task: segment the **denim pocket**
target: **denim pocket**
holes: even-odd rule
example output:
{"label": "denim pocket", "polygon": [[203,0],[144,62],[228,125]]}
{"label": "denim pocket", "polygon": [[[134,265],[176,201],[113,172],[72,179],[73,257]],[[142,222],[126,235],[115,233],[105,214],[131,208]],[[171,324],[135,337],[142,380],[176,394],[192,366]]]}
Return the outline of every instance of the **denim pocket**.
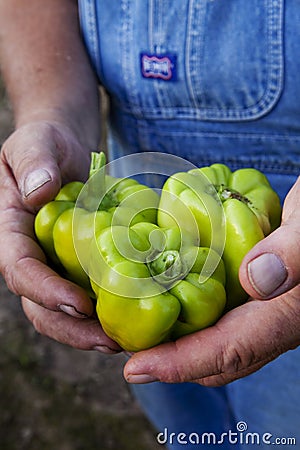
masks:
{"label": "denim pocket", "polygon": [[[283,28],[284,0],[144,0],[122,0],[115,2],[108,0],[84,0],[80,2],[84,34],[90,54],[101,82],[114,99],[114,105],[138,118],[150,119],[165,118],[179,118],[215,121],[244,121],[258,118],[266,114],[273,108],[280,96],[283,83]],[[176,58],[176,77],[166,79],[142,76],[140,53],[160,58],[171,53]]]}
{"label": "denim pocket", "polygon": [[253,0],[246,2],[242,0],[208,0],[204,2],[191,2],[190,20],[187,35],[187,78],[192,106],[199,117],[204,120],[244,120],[258,118],[270,111],[279,98],[282,89],[283,79],[283,0]]}

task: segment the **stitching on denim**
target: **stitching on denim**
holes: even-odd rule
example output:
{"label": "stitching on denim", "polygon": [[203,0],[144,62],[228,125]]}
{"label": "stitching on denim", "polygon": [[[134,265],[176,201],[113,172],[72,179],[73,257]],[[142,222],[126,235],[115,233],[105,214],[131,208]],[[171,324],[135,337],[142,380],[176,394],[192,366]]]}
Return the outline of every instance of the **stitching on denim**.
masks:
{"label": "stitching on denim", "polygon": [[[235,170],[241,168],[253,167],[265,173],[276,175],[284,175],[296,177],[300,175],[299,174],[300,166],[292,163],[288,161],[277,161],[273,160],[267,161],[262,159],[256,158],[233,158],[225,156],[219,156],[217,160],[222,163],[228,165],[231,169]],[[216,162],[216,155],[188,155],[192,163],[200,165],[210,165]],[[201,164],[198,162],[201,161]]]}
{"label": "stitching on denim", "polygon": [[153,5],[154,0],[149,0],[148,9],[148,37],[150,52],[153,53],[154,53],[154,35],[153,31],[154,25],[153,20],[154,22],[154,13],[153,11],[154,7],[154,3]]}
{"label": "stitching on denim", "polygon": [[[166,49],[164,48],[162,43],[165,42],[163,22],[164,12],[164,2],[162,0],[153,2],[153,6],[152,11],[153,17],[152,24],[153,22],[153,27],[152,31],[154,48],[153,49],[154,53],[159,54],[165,53]],[[158,103],[161,109],[166,105],[166,109],[168,109],[168,103],[167,91],[164,92],[163,85],[157,80],[153,80],[153,85]]]}
{"label": "stitching on denim", "polygon": [[[171,135],[181,137],[199,137],[215,139],[224,137],[230,139],[248,139],[255,140],[259,139],[263,140],[286,141],[291,141],[296,142],[300,141],[300,134],[298,135],[274,133],[254,132],[227,132],[221,131],[216,132],[196,131],[183,131],[178,128],[177,129],[169,130],[155,129],[155,134],[162,137]],[[137,125],[142,129],[144,128],[144,131],[149,132],[149,124],[143,125],[141,123]]]}
{"label": "stitching on denim", "polygon": [[[227,119],[233,118],[248,119],[254,119],[269,112],[277,101],[281,93],[283,85],[283,50],[282,46],[283,42],[282,32],[283,22],[283,4],[284,0],[265,0],[265,4],[267,8],[268,16],[268,53],[270,56],[270,60],[268,63],[268,73],[267,88],[261,99],[256,102],[255,104],[244,109],[227,110]],[[222,110],[218,109],[211,113],[221,120],[226,119],[226,117],[222,117]],[[205,118],[210,119],[210,113]]]}
{"label": "stitching on denim", "polygon": [[[206,1],[194,3],[194,0],[190,0],[189,3],[188,17],[186,35],[187,35],[185,53],[185,73],[187,81],[187,87],[195,108],[199,108],[200,104],[202,104],[201,97],[202,97],[201,88],[203,85],[203,78],[201,75],[201,65],[205,38],[203,34],[203,23],[204,13],[206,9]],[[192,54],[192,43],[197,38],[197,44]],[[197,98],[201,99],[197,102]],[[198,79],[195,79],[196,75]]]}
{"label": "stitching on denim", "polygon": [[[151,24],[152,26],[151,34],[152,48],[152,52],[156,54],[162,54],[167,53],[168,49],[164,44],[167,40],[165,33],[164,19],[168,18],[168,1],[164,0],[157,1],[151,0],[151,10],[149,11],[152,16]],[[160,109],[164,109],[166,112],[166,116],[168,116],[168,111],[171,107],[169,92],[159,80],[153,80],[152,82],[153,86]]]}
{"label": "stitching on denim", "polygon": [[[180,149],[178,156],[185,157],[193,164],[199,167],[213,164],[217,162],[226,164],[232,169],[236,170],[236,169],[248,167],[252,167],[262,171],[262,172],[277,175],[285,175],[295,177],[299,176],[300,170],[300,163],[292,161],[288,158],[284,159],[279,159],[273,156],[266,159],[263,155],[251,156],[243,155],[235,156],[224,153],[206,149],[205,154],[196,150],[183,155]],[[177,155],[173,148],[171,153]],[[152,147],[150,151],[154,151]]]}
{"label": "stitching on denim", "polygon": [[124,85],[127,87],[126,92],[127,97],[126,102],[128,107],[128,111],[138,116],[141,116],[141,108],[138,99],[138,92],[136,84],[136,80],[134,70],[134,61],[135,55],[128,48],[128,43],[133,42],[134,38],[134,18],[132,13],[131,0],[121,0],[121,5],[120,5],[122,17],[119,40],[121,48],[121,53],[123,61],[122,66],[122,74],[124,81]]}
{"label": "stitching on denim", "polygon": [[99,40],[98,34],[97,7],[97,3],[93,0],[79,0],[79,4],[80,20],[83,25],[83,29],[84,35],[86,32],[86,41],[88,46],[91,59],[94,65],[97,72],[99,73],[101,69],[100,65],[100,61]]}
{"label": "stitching on denim", "polygon": [[[280,95],[283,85],[283,50],[282,45],[283,39],[282,35],[283,17],[283,1],[273,0],[269,0],[269,10],[270,12],[268,16],[268,50],[270,57],[268,72],[267,92],[262,97],[262,99],[252,106],[253,114],[260,114],[260,110],[266,113],[273,107]],[[268,7],[268,0],[265,1]],[[277,26],[279,20],[280,20],[279,25],[281,26]]]}
{"label": "stitching on denim", "polygon": [[190,57],[189,59],[190,52],[190,48],[191,40],[190,31],[192,27],[191,22],[193,18],[193,10],[192,6],[193,4],[193,0],[189,0],[188,15],[187,24],[186,37],[186,41],[184,57],[185,74],[187,82],[187,88],[193,102],[195,108],[196,104],[196,98],[195,100],[190,73],[191,73],[190,66]]}

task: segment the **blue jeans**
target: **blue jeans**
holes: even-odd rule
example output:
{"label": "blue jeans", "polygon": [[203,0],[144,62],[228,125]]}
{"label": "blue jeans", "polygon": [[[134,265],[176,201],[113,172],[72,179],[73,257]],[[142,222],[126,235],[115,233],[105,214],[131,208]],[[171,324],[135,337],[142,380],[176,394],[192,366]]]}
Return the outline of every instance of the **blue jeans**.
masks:
{"label": "blue jeans", "polygon": [[[226,449],[260,449],[272,444],[276,448],[298,448],[300,440],[299,424],[300,414],[299,395],[300,391],[299,380],[299,365],[300,353],[299,349],[287,353],[250,376],[234,382],[224,387],[214,388],[209,388],[189,383],[179,385],[173,384],[154,383],[150,385],[136,385],[131,388],[147,415],[158,431],[158,439],[160,443],[165,443],[168,449],[185,449],[206,448],[212,446]],[[186,434],[180,438],[180,433]]]}
{"label": "blue jeans", "polygon": [[[159,158],[160,152],[178,156],[198,166],[219,162],[225,163],[233,170],[242,167],[255,167],[264,172],[283,200],[300,172],[300,61],[299,57],[300,29],[300,8],[297,0],[165,0],[79,0],[83,38],[98,77],[110,97],[109,136],[109,152],[111,160],[130,154],[149,152],[149,164],[156,163],[155,173],[169,174],[187,168],[186,163],[179,158],[174,166]],[[272,444],[279,448],[289,448],[287,438],[296,438],[298,447],[300,442],[300,350],[296,349],[283,355],[254,374],[221,388],[206,388],[192,384],[169,385],[158,383],[133,387],[133,391],[147,414],[170,449],[206,447],[210,445],[220,446],[225,449],[263,448]],[[125,159],[112,172],[119,177],[146,170],[145,166],[132,168],[132,160]],[[204,435],[205,442],[197,441],[197,435],[210,432],[215,434]],[[154,175],[150,173],[145,182],[153,183]]]}

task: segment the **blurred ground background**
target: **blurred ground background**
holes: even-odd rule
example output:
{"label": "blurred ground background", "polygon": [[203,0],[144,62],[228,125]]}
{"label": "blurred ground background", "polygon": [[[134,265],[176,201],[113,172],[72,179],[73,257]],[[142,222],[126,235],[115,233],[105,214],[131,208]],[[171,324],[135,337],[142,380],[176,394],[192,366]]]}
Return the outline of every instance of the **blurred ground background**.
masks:
{"label": "blurred ground background", "polygon": [[[123,355],[107,356],[94,352],[84,352],[67,347],[38,334],[24,316],[20,306],[19,299],[8,291],[4,281],[0,275],[0,450],[155,450],[163,447],[156,443],[156,432],[148,422],[135,402],[122,375],[124,360]],[[11,111],[0,78],[0,145],[13,128]]]}

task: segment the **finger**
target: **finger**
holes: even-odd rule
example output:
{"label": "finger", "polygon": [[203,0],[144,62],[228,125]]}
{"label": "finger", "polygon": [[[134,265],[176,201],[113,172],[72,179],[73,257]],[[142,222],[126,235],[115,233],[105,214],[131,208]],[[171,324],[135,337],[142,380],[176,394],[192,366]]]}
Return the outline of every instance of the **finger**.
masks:
{"label": "finger", "polygon": [[240,268],[240,280],[242,285],[249,295],[256,298],[265,299],[272,298],[288,291],[300,283],[300,232],[299,228],[300,220],[300,178],[287,197],[283,209],[283,214],[282,225],[266,238],[258,243],[246,256]]}
{"label": "finger", "polygon": [[96,350],[103,353],[112,354],[119,352],[121,349],[116,343],[106,336],[101,327],[99,321],[95,318],[90,318],[83,321],[66,315],[62,313],[50,311],[23,297],[22,302],[23,309],[27,317],[33,324],[36,330],[40,333],[61,343],[66,344],[75,348],[83,350]]}
{"label": "finger", "polygon": [[85,179],[87,175],[88,159],[88,153],[84,152],[82,148],[67,128],[62,126],[58,129],[54,124],[46,123],[35,123],[26,125],[15,131],[3,145],[2,154],[2,158],[9,168],[15,179],[18,189],[22,196],[25,204],[29,206],[39,206],[54,198],[63,182],[69,181],[68,178],[80,180]]}
{"label": "finger", "polygon": [[[1,261],[1,271],[9,289],[17,295],[26,295],[38,304],[55,311],[63,311],[68,314],[78,318],[85,318],[92,315],[94,311],[94,307],[92,302],[87,294],[83,289],[71,282],[62,278],[42,261],[43,255],[39,247],[34,241],[27,237],[21,236],[17,233],[11,233],[7,238],[8,249],[5,261]],[[30,251],[31,256],[26,255],[26,245],[30,246]],[[13,241],[10,246],[10,240]]]}
{"label": "finger", "polygon": [[76,317],[84,317],[92,315],[94,310],[93,304],[84,290],[72,283],[61,278],[50,268],[45,263],[45,256],[35,240],[33,228],[34,215],[24,209],[21,203],[12,178],[7,171],[7,167],[0,163],[0,175],[1,179],[0,192],[0,216],[1,244],[2,248],[0,262],[0,269],[9,289],[17,295],[24,295],[39,304],[51,310],[62,310]]}
{"label": "finger", "polygon": [[208,385],[222,385],[249,374],[253,372],[285,351],[299,344],[299,325],[298,321],[300,306],[297,312],[293,309],[293,301],[290,306],[285,300],[270,302],[252,301],[227,313],[216,325],[180,339],[175,342],[167,343],[133,355],[124,368],[124,378],[131,383],[146,383],[156,381],[172,383],[195,381]]}
{"label": "finger", "polygon": [[2,158],[4,162],[9,167],[24,201],[29,205],[41,205],[54,197],[60,188],[61,182],[61,177],[56,156],[55,145],[55,141],[50,139],[49,130],[47,134],[44,127],[25,126],[11,135],[9,139],[4,144],[2,150]]}

